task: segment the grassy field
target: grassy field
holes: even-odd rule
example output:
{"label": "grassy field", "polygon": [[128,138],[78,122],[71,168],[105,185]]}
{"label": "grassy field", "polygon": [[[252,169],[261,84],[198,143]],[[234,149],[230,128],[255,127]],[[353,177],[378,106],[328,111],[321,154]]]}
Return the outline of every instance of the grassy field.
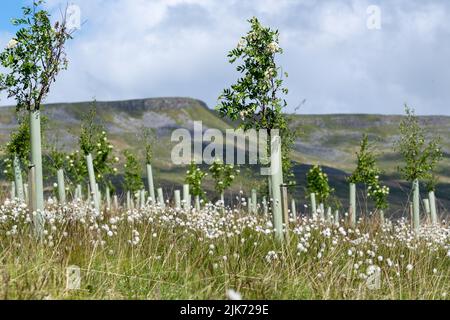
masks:
{"label": "grassy field", "polygon": [[[408,223],[403,220],[382,224],[375,218],[361,219],[355,228],[348,227],[345,215],[337,221],[319,219],[306,213],[290,219],[287,240],[282,244],[274,240],[274,232],[270,218],[261,214],[249,215],[244,203],[224,212],[212,205],[207,205],[200,211],[165,208],[149,205],[141,209],[106,211],[98,216],[83,202],[73,202],[64,206],[49,203],[45,212],[45,236],[39,240],[33,235],[32,216],[25,205],[7,199],[0,208],[0,298],[7,299],[227,299],[227,291],[234,290],[244,299],[448,299],[450,287],[450,236],[447,224],[433,227],[424,225],[418,234],[412,233]],[[73,264],[81,270],[81,285],[79,290],[67,290],[66,269]],[[380,286],[367,286],[378,278]]]}

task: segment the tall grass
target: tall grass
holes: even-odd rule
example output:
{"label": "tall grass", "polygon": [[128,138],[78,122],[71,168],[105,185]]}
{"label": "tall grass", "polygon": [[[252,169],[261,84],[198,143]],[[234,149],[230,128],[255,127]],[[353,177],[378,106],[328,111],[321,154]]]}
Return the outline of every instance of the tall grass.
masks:
{"label": "tall grass", "polygon": [[[0,209],[0,298],[7,299],[224,299],[229,288],[239,292],[244,299],[447,299],[450,285],[449,229],[445,225],[436,227],[423,227],[419,233],[411,232],[408,224],[402,220],[381,225],[375,220],[360,220],[356,228],[350,229],[344,221],[329,222],[307,217],[291,218],[287,240],[283,243],[276,242],[270,217],[249,215],[245,210],[228,210],[224,213],[213,206],[208,206],[199,212],[167,209],[149,205],[140,210],[109,212],[97,216],[84,202],[73,202],[63,207],[49,203],[45,212],[45,237],[38,241],[32,233],[31,215],[25,205],[7,199]],[[80,266],[82,279],[80,290],[67,290],[66,285],[66,268],[72,265]],[[368,288],[367,279],[380,273],[380,288]]]}

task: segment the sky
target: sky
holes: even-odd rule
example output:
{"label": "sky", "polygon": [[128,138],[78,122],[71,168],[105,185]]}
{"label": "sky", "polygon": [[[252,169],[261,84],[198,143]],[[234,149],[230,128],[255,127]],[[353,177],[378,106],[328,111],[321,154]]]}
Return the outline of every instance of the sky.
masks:
{"label": "sky", "polygon": [[[444,0],[257,0],[75,0],[70,3],[80,7],[82,25],[68,45],[69,69],[60,74],[46,102],[62,102],[96,100],[116,100],[171,96],[196,98],[204,101],[213,109],[222,90],[236,81],[239,76],[234,65],[228,64],[227,53],[236,46],[239,40],[249,29],[248,19],[256,15],[264,25],[280,30],[280,44],[285,53],[276,61],[290,74],[285,84],[289,89],[287,112],[292,112],[300,105],[299,113],[369,113],[402,114],[405,103],[415,108],[418,114],[450,114],[450,1]],[[20,15],[20,7],[28,0],[1,0],[0,5],[0,49],[15,35],[9,19]],[[58,18],[68,1],[48,0],[45,7]],[[0,105],[13,104],[1,95]]]}

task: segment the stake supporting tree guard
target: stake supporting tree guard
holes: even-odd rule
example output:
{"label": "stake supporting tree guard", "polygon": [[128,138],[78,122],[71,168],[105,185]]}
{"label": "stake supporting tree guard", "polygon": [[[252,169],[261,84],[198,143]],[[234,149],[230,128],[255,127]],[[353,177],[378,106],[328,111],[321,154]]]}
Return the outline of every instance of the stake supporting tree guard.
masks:
{"label": "stake supporting tree guard", "polygon": [[420,227],[420,195],[419,182],[420,181],[416,180],[413,183],[413,221],[414,231],[418,231]]}
{"label": "stake supporting tree guard", "polygon": [[62,205],[66,204],[66,198],[65,187],[64,174],[63,169],[59,169],[57,172],[58,190],[58,195],[59,203]]}
{"label": "stake supporting tree guard", "polygon": [[316,198],[315,193],[311,193],[310,195],[311,207],[311,214],[313,218],[317,215],[317,211]]}
{"label": "stake supporting tree guard", "polygon": [[351,226],[355,226],[356,224],[357,219],[356,216],[357,216],[356,209],[356,184],[352,183],[350,185],[350,195],[349,200],[350,204],[349,208],[350,222]]}
{"label": "stake supporting tree guard", "polygon": [[282,202],[283,214],[283,218],[285,226],[285,233],[286,237],[288,237],[289,231],[289,214],[288,195],[288,189],[286,185],[282,185],[281,188]]}
{"label": "stake supporting tree guard", "polygon": [[185,210],[190,209],[191,203],[190,204],[189,190],[189,186],[188,184],[184,184],[183,187],[183,205]]}
{"label": "stake supporting tree guard", "polygon": [[430,191],[429,194],[430,210],[431,218],[431,222],[434,226],[435,225],[438,223],[436,205],[436,200],[435,193],[434,191]]}
{"label": "stake supporting tree guard", "polygon": [[257,214],[258,209],[257,206],[257,191],[254,189],[252,189],[251,198],[251,204],[252,212],[253,214]]}
{"label": "stake supporting tree guard", "polygon": [[100,208],[99,199],[97,195],[96,188],[96,182],[93,164],[93,161],[92,154],[89,153],[86,157],[87,167],[88,167],[88,171],[90,186],[90,193],[94,202],[94,205],[95,209],[98,213],[100,212]]}
{"label": "stake supporting tree guard", "polygon": [[149,192],[149,196],[151,199],[151,203],[156,203],[155,190],[153,178],[152,167],[150,164],[147,164],[147,175]]}
{"label": "stake supporting tree guard", "polygon": [[253,210],[252,207],[252,201],[250,197],[248,198],[247,199],[247,205],[248,213],[251,214]]}
{"label": "stake supporting tree guard", "polygon": [[33,181],[35,193],[34,194],[36,206],[36,214],[41,216],[44,209],[44,201],[43,182],[42,161],[41,138],[40,110],[33,110],[29,112],[30,118],[30,124],[31,146],[31,162],[35,169],[34,181]]}
{"label": "stake supporting tree guard", "polygon": [[25,201],[24,191],[23,186],[22,172],[21,168],[20,161],[17,155],[14,155],[13,165],[14,169],[14,172],[16,192],[17,198],[21,201]]}
{"label": "stake supporting tree guard", "polygon": [[165,204],[164,199],[163,190],[162,188],[158,188],[157,191],[158,199],[158,203],[162,209],[165,209]]}
{"label": "stake supporting tree guard", "polygon": [[283,184],[282,161],[281,156],[281,139],[279,135],[272,135],[271,140],[271,177],[272,203],[272,211],[276,238],[281,242],[284,240],[283,233],[283,215],[282,208],[281,187]]}
{"label": "stake supporting tree guard", "polygon": [[181,210],[181,195],[180,190],[175,190],[174,193],[175,205],[175,209],[179,210],[180,208]]}

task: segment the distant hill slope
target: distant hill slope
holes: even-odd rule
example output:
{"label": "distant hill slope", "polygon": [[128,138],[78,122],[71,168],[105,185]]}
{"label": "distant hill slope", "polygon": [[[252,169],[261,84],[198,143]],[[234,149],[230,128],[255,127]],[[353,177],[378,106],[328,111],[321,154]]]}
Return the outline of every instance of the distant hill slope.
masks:
{"label": "distant hill slope", "polygon": [[[394,205],[392,210],[401,213],[407,200],[409,187],[405,184],[400,184],[396,172],[400,159],[393,149],[394,143],[398,136],[398,126],[402,116],[351,114],[340,115],[294,115],[293,126],[302,128],[303,133],[296,143],[292,157],[298,164],[295,169],[299,186],[295,191],[299,201],[304,201],[303,187],[305,183],[304,176],[309,165],[317,163],[324,165],[329,173],[331,182],[345,206],[347,189],[345,178],[353,169],[361,135],[365,132],[370,135],[371,140],[378,141],[377,147],[381,167],[386,173],[384,178],[393,190],[391,201]],[[97,102],[98,120],[104,124],[118,153],[127,148],[138,150],[140,147],[136,137],[142,126],[155,128],[158,133],[158,140],[155,149],[155,162],[157,181],[169,191],[183,182],[185,168],[175,167],[170,161],[171,146],[170,137],[172,131],[177,128],[186,128],[192,130],[194,121],[202,121],[204,128],[216,128],[222,130],[234,127],[231,122],[222,119],[204,103],[198,100],[187,98],[154,98],[148,99],[108,102]],[[76,147],[82,115],[90,109],[90,102],[53,104],[45,106],[43,113],[49,118],[47,136],[49,141],[55,141],[69,151]],[[439,134],[443,139],[445,159],[439,169],[441,180],[438,195],[442,201],[441,206],[450,205],[450,133],[450,117],[438,116],[420,117],[420,123],[433,134]],[[14,107],[5,107],[0,109],[0,143],[4,144],[8,140],[9,135],[16,125]],[[235,188],[249,188],[255,183],[243,177]],[[209,181],[207,188],[212,190],[212,185]]]}

